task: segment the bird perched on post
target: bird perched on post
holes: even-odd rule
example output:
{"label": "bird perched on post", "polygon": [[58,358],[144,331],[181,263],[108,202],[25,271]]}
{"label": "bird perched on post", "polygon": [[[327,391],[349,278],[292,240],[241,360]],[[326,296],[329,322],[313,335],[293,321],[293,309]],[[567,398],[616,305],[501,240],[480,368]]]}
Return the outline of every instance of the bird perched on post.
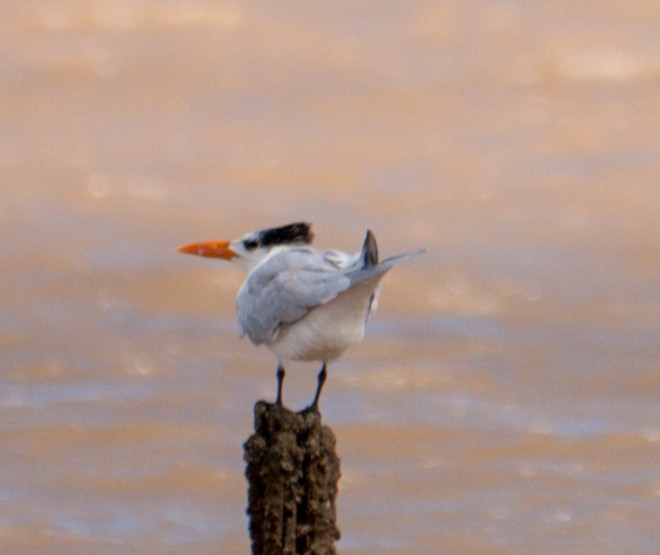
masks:
{"label": "bird perched on post", "polygon": [[243,268],[248,276],[239,291],[236,302],[240,336],[248,336],[255,345],[266,344],[277,356],[277,404],[282,405],[282,390],[286,362],[290,360],[317,361],[322,362],[315,395],[310,408],[316,409],[327,374],[327,363],[338,358],[348,347],[361,341],[368,316],[376,307],[380,280],[396,263],[422,253],[423,249],[379,261],[377,244],[373,232],[367,231],[361,250],[353,255],[336,250],[320,250],[311,246],[313,235],[309,223],[294,223],[288,225],[251,232],[235,240],[195,243],[179,248],[179,252],[227,260]]}

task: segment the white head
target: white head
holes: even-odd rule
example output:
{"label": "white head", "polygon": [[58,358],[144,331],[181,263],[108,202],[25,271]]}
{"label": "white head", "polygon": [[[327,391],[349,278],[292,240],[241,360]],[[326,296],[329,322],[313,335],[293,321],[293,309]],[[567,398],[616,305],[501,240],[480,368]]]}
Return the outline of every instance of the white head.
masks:
{"label": "white head", "polygon": [[274,249],[278,247],[310,244],[313,238],[310,224],[301,222],[274,228],[251,232],[237,239],[230,241],[222,241],[195,243],[179,248],[179,252],[207,257],[218,258],[230,261],[249,271],[255,267]]}

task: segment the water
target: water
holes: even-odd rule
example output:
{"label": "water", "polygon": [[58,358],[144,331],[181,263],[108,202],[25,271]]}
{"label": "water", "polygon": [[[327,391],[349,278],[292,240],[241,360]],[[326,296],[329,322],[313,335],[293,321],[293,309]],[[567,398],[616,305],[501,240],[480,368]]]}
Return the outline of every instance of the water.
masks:
{"label": "water", "polygon": [[[274,360],[269,352],[238,341],[233,303],[243,275],[227,264],[177,255],[176,247],[193,241],[231,238],[253,229],[304,219],[314,221],[317,245],[357,250],[367,226],[376,233],[384,256],[424,246],[427,254],[399,266],[385,280],[379,313],[371,320],[365,342],[332,366],[322,405],[325,422],[335,430],[343,465],[339,499],[340,552],[345,554],[528,553],[654,554],[660,544],[660,181],[660,54],[657,41],[660,12],[654,4],[499,2],[334,3],[321,7],[286,1],[273,8],[250,2],[96,2],[4,3],[0,37],[0,207],[0,551],[4,554],[248,553],[241,444],[251,432],[253,401],[275,395]],[[284,391],[290,405],[302,408],[314,393],[316,367],[292,366]]]}

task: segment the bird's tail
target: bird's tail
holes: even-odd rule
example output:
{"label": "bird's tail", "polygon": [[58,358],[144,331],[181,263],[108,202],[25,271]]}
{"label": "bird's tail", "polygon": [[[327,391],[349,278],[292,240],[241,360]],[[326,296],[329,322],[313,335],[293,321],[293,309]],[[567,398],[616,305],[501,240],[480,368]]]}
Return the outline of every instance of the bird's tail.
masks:
{"label": "bird's tail", "polygon": [[361,256],[362,262],[362,268],[366,268],[377,265],[379,260],[378,248],[375,236],[370,230],[367,230],[366,236],[362,248]]}
{"label": "bird's tail", "polygon": [[351,281],[351,286],[364,281],[374,279],[378,280],[397,263],[409,258],[425,253],[425,249],[421,249],[411,252],[391,257],[379,262],[377,245],[375,237],[371,231],[367,231],[367,235],[364,242],[361,254],[363,262],[362,268],[356,271],[354,270],[348,273],[348,276]]}

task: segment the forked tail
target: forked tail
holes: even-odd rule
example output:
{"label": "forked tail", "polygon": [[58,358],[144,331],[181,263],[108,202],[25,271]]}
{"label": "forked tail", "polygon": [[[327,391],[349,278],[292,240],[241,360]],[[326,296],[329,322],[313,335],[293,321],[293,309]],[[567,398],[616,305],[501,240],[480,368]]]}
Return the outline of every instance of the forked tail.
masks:
{"label": "forked tail", "polygon": [[366,236],[362,248],[362,252],[361,254],[363,263],[362,268],[366,268],[377,265],[379,260],[378,248],[375,236],[370,230],[367,230]]}

